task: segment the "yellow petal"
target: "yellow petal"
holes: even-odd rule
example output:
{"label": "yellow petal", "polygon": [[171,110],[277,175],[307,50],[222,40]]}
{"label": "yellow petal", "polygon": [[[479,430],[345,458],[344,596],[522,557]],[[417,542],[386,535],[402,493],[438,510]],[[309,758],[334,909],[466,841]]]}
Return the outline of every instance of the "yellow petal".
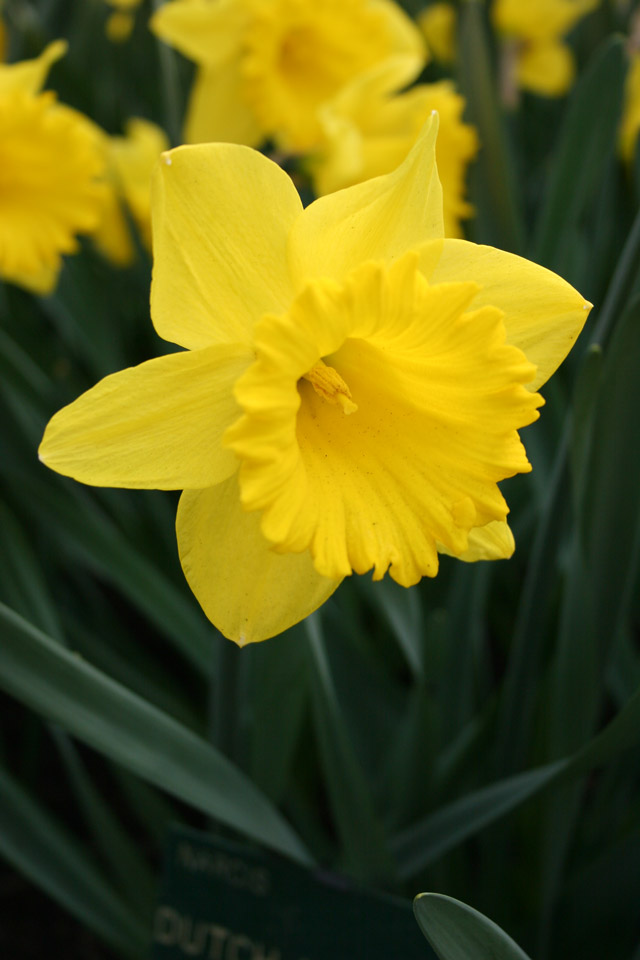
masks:
{"label": "yellow petal", "polygon": [[454,6],[447,2],[434,2],[422,11],[417,18],[418,25],[423,32],[425,36],[429,50],[435,58],[443,63],[453,63],[456,55],[456,11]]}
{"label": "yellow petal", "polygon": [[128,222],[117,192],[113,185],[109,185],[103,208],[102,216],[98,227],[92,234],[92,240],[101,254],[118,267],[126,267],[131,265],[135,260],[136,253]]}
{"label": "yellow petal", "polygon": [[198,69],[190,97],[185,126],[185,139],[186,143],[225,142],[257,146],[264,140],[264,134],[254,114],[245,101],[242,90],[242,78],[240,72],[240,60],[231,59],[222,65],[213,67],[203,66]]}
{"label": "yellow petal", "polygon": [[164,155],[155,173],[152,195],[154,268],[151,292],[151,312],[155,327],[161,337],[192,349],[218,342],[251,342],[253,324],[264,312],[285,309],[292,296],[286,249],[289,229],[303,207],[291,179],[275,164],[250,148],[225,143],[180,147]]}
{"label": "yellow petal", "polygon": [[224,635],[241,646],[277,635],[315,611],[335,590],[341,581],[323,578],[316,572],[308,552],[283,554],[275,553],[260,531],[259,514],[246,512],[241,508],[236,475],[221,484],[206,490],[184,492],[180,500],[176,524],[181,562],[187,581],[207,616]]}
{"label": "yellow petal", "polygon": [[244,348],[236,346],[215,346],[200,351],[171,354],[109,376],[53,417],[46,430],[39,452],[40,459],[50,468],[88,484],[103,486],[166,489],[198,488],[219,482],[236,470],[237,461],[220,443],[222,433],[239,412],[232,394],[232,385],[252,358]]}
{"label": "yellow petal", "polygon": [[[507,559],[511,557],[515,549],[515,543],[512,532],[506,521],[492,521],[484,526],[474,528],[470,531],[467,550],[456,555],[457,559],[467,562],[474,562],[480,560],[490,560]],[[451,555],[445,547],[440,544],[438,546],[439,552]]]}
{"label": "yellow petal", "polygon": [[37,94],[44,84],[51,66],[66,53],[68,45],[65,40],[58,40],[49,44],[38,58],[18,62],[14,64],[0,64],[0,93],[19,90],[29,94]]}
{"label": "yellow petal", "polygon": [[375,65],[397,56],[409,56],[424,65],[426,57],[425,45],[418,29],[397,3],[386,0],[319,0],[313,2],[294,0],[272,0],[268,3],[249,2],[252,14],[246,31],[242,65],[246,97],[266,133],[271,134],[279,145],[288,151],[308,151],[314,147],[320,135],[317,111],[322,104],[337,94],[344,86]]}
{"label": "yellow petal", "polygon": [[2,270],[2,275],[4,279],[38,295],[45,296],[51,293],[56,287],[59,274],[61,268],[61,264],[55,264],[42,266],[36,271],[28,273],[22,273],[18,270],[14,272],[6,269]]}
{"label": "yellow petal", "polygon": [[575,76],[575,64],[572,52],[568,46],[560,41],[551,40],[540,42],[531,42],[519,53],[517,61],[517,76],[520,86],[542,96],[563,96],[569,89]]}
{"label": "yellow petal", "polygon": [[[164,131],[154,123],[136,117],[128,119],[125,130],[126,136],[107,137],[106,148],[110,178],[117,196],[124,201],[135,221],[144,244],[151,250],[151,179],[161,153],[169,147],[168,139]],[[122,223],[128,235],[129,229],[127,225]],[[123,244],[121,252],[124,256],[125,248]],[[129,246],[133,255],[133,249],[129,240]]]}
{"label": "yellow petal", "polygon": [[165,3],[154,13],[149,22],[150,28],[158,37],[178,50],[187,57],[199,63],[211,65],[225,65],[231,60],[240,58],[242,39],[248,16],[246,4],[233,0],[218,0],[214,3],[209,0],[181,0],[177,2]]}
{"label": "yellow petal", "polygon": [[159,37],[200,64],[190,96],[184,134],[186,143],[227,142],[257,146],[264,138],[264,133],[246,97],[242,69],[246,29],[250,17],[247,5],[236,0],[182,0],[182,2],[166,3],[156,11],[150,22],[151,28]]}
{"label": "yellow petal", "polygon": [[127,11],[123,10],[116,10],[107,19],[105,30],[108,39],[115,43],[124,43],[129,39],[133,31],[135,23],[133,15]]}
{"label": "yellow petal", "polygon": [[[464,198],[464,182],[466,167],[477,151],[478,141],[475,129],[460,120],[466,103],[448,80],[433,84],[419,84],[403,94],[393,93],[393,75],[387,66],[385,71],[376,69],[355,82],[321,112],[325,137],[323,147],[309,164],[317,195],[325,194],[394,170],[408,154],[425,122],[434,110],[438,112],[439,125],[436,143],[436,158],[438,174],[442,185],[444,225],[446,236],[460,236],[460,220],[474,212]],[[395,86],[396,91],[403,85],[402,81]]]}
{"label": "yellow petal", "polygon": [[[478,245],[462,240],[448,239],[442,244],[440,261],[434,271],[428,266],[425,271],[433,284],[463,280],[475,281],[481,288],[472,303],[472,308],[491,305],[503,311],[508,343],[516,345],[537,368],[537,374],[527,388],[534,391],[547,381],[567,355],[583,327],[591,306],[571,285],[549,270],[517,256],[488,246]],[[427,255],[430,261],[433,254],[427,250]]]}
{"label": "yellow petal", "polygon": [[585,15],[598,6],[600,0],[497,0],[492,4],[491,15],[497,29],[506,34],[528,41],[550,40],[564,35]]}
{"label": "yellow petal", "polygon": [[321,198],[309,206],[295,224],[291,234],[291,256],[298,287],[311,277],[342,279],[354,267],[367,260],[392,260],[427,240],[444,236],[442,191],[435,163],[435,144],[438,127],[437,116],[431,116],[415,144],[404,161],[394,172]]}
{"label": "yellow petal", "polygon": [[[307,163],[313,178],[315,195],[321,196],[392,171],[402,163],[431,113],[427,108],[416,117],[414,110],[409,122],[404,114],[398,122],[395,105],[402,98],[393,95],[412,81],[421,70],[421,60],[407,56],[390,58],[353,80],[335,98],[324,105],[318,113],[323,135],[321,145]],[[369,145],[375,140],[375,148]]]}

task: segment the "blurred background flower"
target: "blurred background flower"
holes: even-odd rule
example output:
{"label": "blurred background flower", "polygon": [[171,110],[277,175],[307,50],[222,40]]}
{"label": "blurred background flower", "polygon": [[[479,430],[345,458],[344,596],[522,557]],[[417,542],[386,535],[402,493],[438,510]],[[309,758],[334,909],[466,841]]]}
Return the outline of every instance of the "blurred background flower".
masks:
{"label": "blurred background flower", "polygon": [[99,220],[104,199],[104,186],[98,182],[104,167],[97,139],[91,126],[78,112],[58,103],[53,92],[40,93],[50,65],[65,53],[65,44],[60,42],[50,45],[37,60],[0,65],[0,190],[3,215],[0,221],[0,273],[4,278],[40,293],[48,293],[54,288],[61,265],[61,256],[77,251],[76,233],[90,233]]}

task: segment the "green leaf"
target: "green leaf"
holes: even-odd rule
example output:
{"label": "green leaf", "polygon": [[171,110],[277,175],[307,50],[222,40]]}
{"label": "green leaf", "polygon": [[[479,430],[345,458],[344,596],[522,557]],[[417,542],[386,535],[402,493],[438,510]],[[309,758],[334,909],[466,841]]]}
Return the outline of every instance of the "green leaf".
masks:
{"label": "green leaf", "polygon": [[402,588],[389,577],[375,583],[365,577],[361,577],[357,585],[364,594],[369,604],[380,613],[388,625],[405,657],[408,664],[416,678],[422,678],[424,674],[424,656],[423,643],[424,623],[419,590]]}
{"label": "green leaf", "polygon": [[602,373],[603,359],[601,346],[593,344],[588,349],[583,359],[576,381],[573,396],[572,423],[572,431],[570,449],[570,460],[574,506],[580,513],[585,484],[587,479],[586,462],[591,447],[592,437],[593,413]]}
{"label": "green leaf", "polygon": [[0,556],[2,560],[3,576],[0,588],[5,598],[12,607],[24,615],[32,617],[41,629],[60,642],[64,642],[64,635],[57,609],[54,604],[40,566],[29,542],[22,528],[8,507],[0,499],[0,528],[4,532],[0,542]]}
{"label": "green leaf", "polygon": [[477,212],[478,230],[484,242],[518,253],[522,252],[524,241],[524,231],[520,200],[514,175],[515,169],[497,95],[490,54],[488,33],[483,4],[478,0],[468,0],[460,7],[459,30],[458,77],[460,89],[467,102],[466,117],[478,129],[481,150],[470,171],[471,197]]}
{"label": "green leaf", "polygon": [[599,636],[614,636],[621,627],[631,600],[640,543],[640,448],[637,441],[640,386],[637,361],[640,354],[640,296],[637,296],[623,315],[605,352],[600,388],[594,411],[589,454],[586,459],[584,497],[580,519],[590,579],[588,587],[593,593],[594,628]]}
{"label": "green leaf", "polygon": [[520,594],[515,625],[512,636],[508,663],[499,703],[496,742],[499,770],[503,772],[516,770],[529,743],[539,679],[541,671],[542,639],[548,626],[548,603],[557,582],[557,564],[567,511],[563,494],[568,482],[567,469],[568,430],[560,446],[538,522],[524,582]]}
{"label": "green leaf", "polygon": [[388,850],[386,837],[373,805],[371,785],[366,780],[354,751],[336,692],[321,627],[319,614],[309,616],[305,622],[309,637],[310,666],[315,724],[325,776],[326,783],[349,872],[362,881],[378,881],[392,877],[395,869]]}
{"label": "green leaf", "polygon": [[53,475],[32,475],[26,473],[14,478],[17,490],[28,500],[29,508],[44,528],[55,532],[58,544],[91,570],[117,586],[204,676],[211,674],[213,628],[207,623],[195,600],[191,601],[122,533],[104,511],[80,487],[71,488]]}
{"label": "green leaf", "polygon": [[157,894],[155,878],[140,852],[140,846],[129,837],[107,801],[92,781],[71,738],[56,725],[52,725],[51,734],[59,752],[75,796],[102,860],[127,903],[135,905],[139,914],[147,920],[151,918],[154,901]]}
{"label": "green leaf", "polygon": [[606,728],[571,756],[502,780],[473,792],[441,808],[397,835],[393,843],[393,851],[398,858],[400,878],[408,879],[474,834],[506,814],[549,785],[581,776],[600,764],[610,760],[640,741],[640,687]]}
{"label": "green leaf", "polygon": [[565,761],[555,763],[504,779],[467,795],[438,809],[432,814],[398,834],[393,847],[400,865],[400,875],[405,879],[412,877],[469,837],[512,810],[556,778],[565,768]]}
{"label": "green leaf", "polygon": [[605,345],[613,329],[625,310],[628,300],[638,283],[638,262],[640,258],[640,210],[638,210],[626,240],[607,290],[605,299],[597,314],[597,322],[590,340],[591,344]]}
{"label": "green leaf", "polygon": [[253,779],[275,803],[284,797],[290,776],[309,692],[307,654],[302,626],[296,626],[283,635],[266,643],[252,644],[244,651],[250,658],[252,693],[250,700],[252,713],[250,737],[250,767]]}
{"label": "green leaf", "polygon": [[441,960],[528,960],[527,956],[513,940],[490,919],[462,902],[440,894],[422,893],[414,899],[414,912],[421,930]]}
{"label": "green leaf", "polygon": [[571,249],[571,235],[592,198],[617,141],[617,133],[622,105],[626,63],[623,39],[619,37],[610,37],[598,52],[576,85],[569,102],[560,142],[551,169],[550,180],[545,194],[546,198],[536,225],[534,249],[534,259],[553,269],[563,270],[566,258]]}
{"label": "green leaf", "polygon": [[0,686],[7,692],[113,760],[215,819],[303,863],[309,863],[309,855],[293,831],[271,804],[241,772],[204,741],[163,713],[58,645],[5,606],[0,603],[0,622],[3,628],[3,642],[0,648]]}
{"label": "green leaf", "polygon": [[0,853],[32,881],[118,950],[121,955],[135,960],[146,956],[148,947],[145,928],[118,898],[104,880],[95,866],[78,846],[76,840],[10,776],[4,768],[0,767]]}

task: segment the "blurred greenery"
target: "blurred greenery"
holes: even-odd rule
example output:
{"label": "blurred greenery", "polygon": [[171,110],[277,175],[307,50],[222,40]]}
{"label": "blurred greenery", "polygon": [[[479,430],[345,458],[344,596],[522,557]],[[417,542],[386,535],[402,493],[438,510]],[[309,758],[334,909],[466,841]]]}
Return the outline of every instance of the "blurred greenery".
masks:
{"label": "blurred greenery", "polygon": [[[621,37],[637,5],[605,2],[571,34],[579,65],[578,81],[568,98],[550,101],[524,94],[517,113],[505,113],[496,93],[497,52],[484,4],[465,0],[459,7],[459,84],[483,145],[469,182],[477,216],[469,225],[469,238],[519,252],[561,273],[596,304],[577,348],[546,389],[543,417],[523,434],[534,472],[504,483],[518,548],[512,561],[468,566],[444,557],[440,575],[410,590],[352,577],[322,610],[278,639],[238,652],[207,622],[183,581],[174,540],[174,494],[87,489],[41,468],[35,452],[47,418],[103,375],[165,351],[148,320],[149,262],[143,251],[128,271],[112,269],[88,244],[66,265],[54,296],[39,299],[7,284],[0,291],[0,390],[3,406],[0,465],[0,623],[0,681],[4,721],[0,742],[0,854],[124,957],[145,957],[164,828],[171,818],[197,825],[214,823],[306,863],[317,862],[408,898],[425,889],[462,901],[490,917],[537,960],[630,960],[640,952],[640,651],[639,647],[640,417],[640,217],[637,173],[622,166],[615,149],[628,58]],[[70,53],[52,71],[50,86],[112,133],[134,114],[159,122],[176,142],[193,66],[156,42],[145,26],[152,6],[143,2],[127,44],[110,44],[103,31],[110,8],[101,0],[5,0],[10,61],[37,54],[52,37],[67,37]],[[426,78],[441,76],[435,63]]]}

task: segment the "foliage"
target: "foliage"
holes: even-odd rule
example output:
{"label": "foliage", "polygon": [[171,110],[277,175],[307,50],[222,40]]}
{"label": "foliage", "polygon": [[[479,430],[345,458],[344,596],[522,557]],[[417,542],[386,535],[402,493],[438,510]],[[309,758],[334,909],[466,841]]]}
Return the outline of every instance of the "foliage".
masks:
{"label": "foliage", "polygon": [[[1,508],[0,672],[5,722],[0,759],[0,853],[125,957],[144,957],[164,827],[172,817],[200,824],[207,818],[305,863],[319,862],[373,886],[411,897],[425,888],[470,904],[504,928],[530,956],[550,960],[573,956],[629,960],[640,947],[636,896],[640,877],[640,653],[639,649],[640,451],[638,444],[640,325],[640,180],[617,155],[616,132],[622,108],[626,61],[623,42],[613,31],[628,28],[630,12],[624,4],[604,3],[570,35],[578,66],[577,82],[567,99],[545,100],[524,93],[517,112],[504,113],[494,81],[498,52],[485,9],[477,0],[459,5],[457,80],[482,146],[469,181],[476,217],[465,227],[469,238],[527,256],[559,272],[596,305],[572,357],[545,389],[545,415],[523,434],[534,472],[504,483],[518,549],[511,561],[466,565],[444,557],[440,575],[409,590],[350,577],[321,611],[277,639],[238,651],[209,625],[182,581],[174,540],[175,497],[171,493],[88,489],[42,469],[34,454],[49,416],[106,374],[165,351],[148,324],[149,258],[141,244],[135,265],[123,271],[106,264],[88,242],[65,266],[56,293],[42,299],[7,284],[0,292]],[[148,33],[143,3],[128,43],[113,46],[104,33],[109,8],[99,0],[71,4],[6,2],[11,61],[36,54],[54,37],[69,39],[69,55],[52,69],[51,81],[64,100],[116,135],[133,114],[155,121],[177,138],[193,68]],[[443,77],[437,62],[426,69],[429,80]]]}

